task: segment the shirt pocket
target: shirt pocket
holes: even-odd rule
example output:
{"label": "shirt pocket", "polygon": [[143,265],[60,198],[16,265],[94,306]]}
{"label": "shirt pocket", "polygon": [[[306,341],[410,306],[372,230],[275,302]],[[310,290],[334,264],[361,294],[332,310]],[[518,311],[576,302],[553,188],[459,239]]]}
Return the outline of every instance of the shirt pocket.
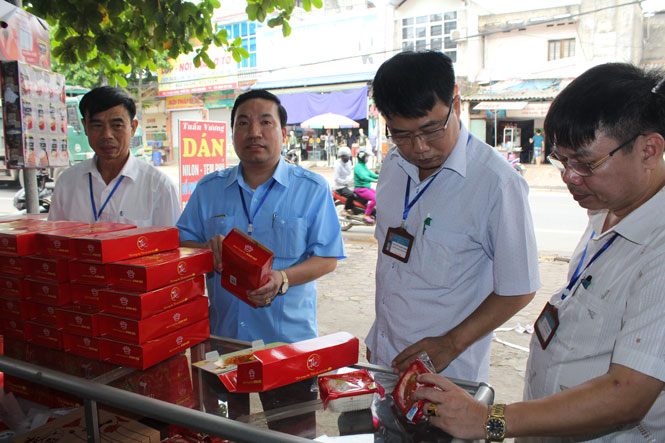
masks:
{"label": "shirt pocket", "polygon": [[453,288],[469,267],[478,261],[477,255],[481,249],[480,245],[472,240],[471,236],[458,232],[428,227],[421,240],[414,245],[414,249],[422,248],[422,252],[415,250],[411,252],[413,258],[415,254],[417,268],[415,272],[429,287],[446,288]]}
{"label": "shirt pocket", "polygon": [[302,257],[307,251],[307,239],[308,233],[306,219],[301,217],[278,217],[275,219],[274,230],[274,243],[271,248],[276,258],[288,259],[292,261]]}
{"label": "shirt pocket", "polygon": [[153,225],[152,221],[151,214],[128,214],[123,211],[123,215],[104,214],[100,217],[99,222],[110,222],[127,224],[134,225],[138,227],[149,227]]}
{"label": "shirt pocket", "polygon": [[[575,293],[559,305],[558,311],[560,323],[559,327],[555,334],[566,347],[580,356],[585,357],[593,355],[598,355],[611,350],[613,344],[613,340],[602,340],[610,334],[610,329],[619,329],[621,319],[614,315],[607,302],[602,299],[598,294],[586,289],[580,284]],[[604,345],[607,349],[602,349]]]}
{"label": "shirt pocket", "polygon": [[212,217],[206,220],[204,226],[204,237],[203,242],[207,242],[212,238],[220,234],[225,236],[232,230],[235,225],[236,221],[236,217],[232,216],[215,216],[217,217]]}

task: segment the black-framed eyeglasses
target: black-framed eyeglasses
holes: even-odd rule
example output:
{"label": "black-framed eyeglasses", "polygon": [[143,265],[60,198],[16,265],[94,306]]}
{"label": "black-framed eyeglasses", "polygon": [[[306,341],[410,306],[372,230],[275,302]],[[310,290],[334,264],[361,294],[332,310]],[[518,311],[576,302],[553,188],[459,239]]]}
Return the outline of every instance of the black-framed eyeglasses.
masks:
{"label": "black-framed eyeglasses", "polygon": [[419,131],[419,133],[407,132],[396,134],[390,134],[386,127],[386,137],[398,147],[410,147],[415,145],[415,139],[418,138],[424,143],[431,143],[443,137],[449,123],[453,108],[454,99],[453,99],[447,116],[442,126],[435,129]]}
{"label": "black-framed eyeglasses", "polygon": [[570,169],[578,175],[584,177],[592,176],[594,170],[603,164],[617,152],[631,143],[637,138],[644,134],[638,133],[599,159],[593,162],[576,162],[559,158],[555,151],[548,156],[550,163],[556,167],[563,174],[567,168]]}

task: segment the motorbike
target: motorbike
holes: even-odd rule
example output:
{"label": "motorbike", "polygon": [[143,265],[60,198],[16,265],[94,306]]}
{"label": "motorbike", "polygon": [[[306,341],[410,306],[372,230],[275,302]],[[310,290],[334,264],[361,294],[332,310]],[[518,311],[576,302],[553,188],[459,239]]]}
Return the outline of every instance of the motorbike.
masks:
{"label": "motorbike", "polygon": [[299,157],[297,152],[299,148],[294,147],[287,150],[285,155],[285,159],[289,162],[293,164],[298,165],[299,161]]}
{"label": "motorbike", "polygon": [[[335,190],[331,190],[340,226],[342,231],[347,231],[354,226],[373,226],[375,223],[369,223],[364,220],[364,215],[366,208],[367,200],[355,194],[354,205],[352,209],[353,215],[346,215],[344,212],[345,205],[347,198],[339,194]],[[372,218],[376,219],[376,209],[374,209],[371,214]]]}
{"label": "motorbike", "polygon": [[509,161],[511,165],[519,174],[523,176],[526,172],[526,168],[518,161],[520,160],[516,158]]}
{"label": "motorbike", "polygon": [[[40,213],[48,213],[50,207],[53,191],[53,186],[47,186],[51,179],[46,171],[39,170],[37,174],[37,183],[38,191],[39,209]],[[13,197],[13,206],[19,211],[24,211],[27,209],[27,205],[24,188],[20,188]]]}

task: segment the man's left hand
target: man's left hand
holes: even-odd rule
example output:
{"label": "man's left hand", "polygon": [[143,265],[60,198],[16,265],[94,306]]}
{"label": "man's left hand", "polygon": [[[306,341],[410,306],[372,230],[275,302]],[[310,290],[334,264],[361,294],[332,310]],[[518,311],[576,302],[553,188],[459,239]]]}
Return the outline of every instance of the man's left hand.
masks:
{"label": "man's left hand", "polygon": [[427,337],[406,348],[399,354],[395,358],[392,362],[392,366],[396,373],[403,373],[408,367],[411,362],[416,359],[422,352],[426,352],[434,365],[437,372],[440,372],[448,366],[452,360],[457,357],[458,353],[455,348],[452,339],[447,335],[439,337]]}
{"label": "man's left hand", "polygon": [[247,293],[248,299],[259,307],[265,307],[269,306],[281,287],[283,279],[281,273],[275,270],[271,270],[270,279],[265,285],[255,290],[249,291]]}

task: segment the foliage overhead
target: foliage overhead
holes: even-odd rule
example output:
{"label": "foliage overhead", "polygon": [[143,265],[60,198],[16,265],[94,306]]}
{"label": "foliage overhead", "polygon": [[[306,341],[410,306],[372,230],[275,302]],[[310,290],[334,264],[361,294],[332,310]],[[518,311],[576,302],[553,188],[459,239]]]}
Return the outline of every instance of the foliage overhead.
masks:
{"label": "foliage overhead", "polygon": [[[33,14],[46,20],[52,29],[52,56],[62,64],[75,64],[83,62],[87,67],[95,69],[101,68],[111,84],[116,83],[122,86],[127,84],[125,76],[137,67],[156,71],[157,67],[154,61],[157,54],[165,54],[172,58],[195,51],[194,64],[198,67],[202,62],[212,69],[215,65],[206,51],[213,45],[227,49],[236,61],[249,57],[239,37],[231,41],[225,29],[215,29],[212,21],[215,9],[220,7],[220,0],[201,0],[197,2],[184,0],[23,0],[24,8]],[[246,10],[249,20],[263,22],[267,19],[270,27],[282,26],[282,35],[287,36],[292,32],[288,22],[295,7],[295,0],[247,0]],[[303,0],[303,8],[308,11],[313,7],[322,8],[322,0]]]}

